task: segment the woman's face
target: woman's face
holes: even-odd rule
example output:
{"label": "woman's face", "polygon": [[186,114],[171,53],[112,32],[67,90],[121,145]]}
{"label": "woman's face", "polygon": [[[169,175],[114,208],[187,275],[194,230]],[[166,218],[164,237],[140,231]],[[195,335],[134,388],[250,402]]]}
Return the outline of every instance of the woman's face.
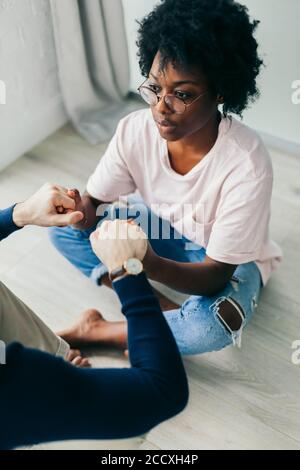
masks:
{"label": "woman's face", "polygon": [[[208,84],[203,74],[199,71],[194,70],[184,71],[179,69],[175,69],[171,63],[167,64],[163,71],[160,68],[160,53],[158,52],[155,57],[147,81],[147,85],[160,96],[167,94],[173,94],[177,97],[187,99],[190,101],[205,92],[203,96],[187,107],[183,114],[178,114],[172,111],[165,103],[162,98],[157,105],[151,107],[153,117],[158,127],[161,136],[168,141],[176,141],[191,135],[195,133],[205,126],[210,119],[214,119],[217,115],[217,97],[212,96],[208,88]],[[165,121],[166,126],[159,124]]]}

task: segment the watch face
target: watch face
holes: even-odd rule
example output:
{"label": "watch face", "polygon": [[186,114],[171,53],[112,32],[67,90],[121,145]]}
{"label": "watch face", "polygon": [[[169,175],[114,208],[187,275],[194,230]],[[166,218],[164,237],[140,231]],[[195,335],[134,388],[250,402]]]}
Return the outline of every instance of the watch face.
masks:
{"label": "watch face", "polygon": [[142,272],[143,271],[143,267],[142,263],[139,259],[135,258],[129,258],[124,264],[124,266],[126,270],[129,274],[136,275]]}

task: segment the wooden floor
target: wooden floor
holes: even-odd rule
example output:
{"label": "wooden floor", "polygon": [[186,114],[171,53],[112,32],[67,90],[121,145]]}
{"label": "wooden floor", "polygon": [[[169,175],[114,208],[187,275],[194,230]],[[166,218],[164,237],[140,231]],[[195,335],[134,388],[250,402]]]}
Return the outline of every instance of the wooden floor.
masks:
{"label": "wooden floor", "polygon": [[[271,151],[275,173],[271,227],[272,238],[279,242],[284,252],[285,258],[280,270],[276,272],[262,294],[260,303],[252,323],[244,333],[242,349],[228,348],[221,352],[184,358],[190,386],[190,402],[185,411],[175,418],[157,427],[146,436],[133,441],[120,443],[118,448],[173,449],[300,449],[300,367],[291,363],[292,342],[300,338],[300,158]],[[118,320],[122,318],[118,300],[113,293],[106,288],[98,288],[85,278],[57,253],[50,244],[45,229],[30,227],[14,235],[0,245],[0,279],[28,304],[54,329],[66,327],[84,308],[97,307],[107,319]],[[0,199],[2,208],[29,195],[47,180],[70,187],[84,188],[87,179],[107,145],[90,147],[67,125],[20,159],[0,174]],[[128,362],[120,353],[108,350],[95,350],[92,356],[92,363],[97,366],[127,367]],[[103,447],[112,448],[109,443],[101,443]],[[68,448],[72,445],[63,443],[62,448]],[[82,448],[93,444],[81,443]]]}

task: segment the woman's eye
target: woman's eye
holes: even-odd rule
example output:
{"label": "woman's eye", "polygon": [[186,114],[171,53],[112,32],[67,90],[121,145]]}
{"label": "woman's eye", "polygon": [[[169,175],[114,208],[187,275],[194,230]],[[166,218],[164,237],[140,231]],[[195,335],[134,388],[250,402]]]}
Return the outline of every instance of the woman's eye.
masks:
{"label": "woman's eye", "polygon": [[192,97],[193,96],[189,93],[180,92],[176,92],[176,96],[180,99],[185,100],[191,99]]}
{"label": "woman's eye", "polygon": [[[192,95],[189,93],[182,92],[178,91],[175,91],[174,94],[176,96],[180,99],[183,100],[188,100],[192,98]],[[152,84],[149,84],[148,87],[149,88],[155,93],[158,94],[160,91],[160,87],[156,85]]]}
{"label": "woman's eye", "polygon": [[154,85],[149,84],[148,86],[153,92],[158,93],[159,91],[159,87]]}

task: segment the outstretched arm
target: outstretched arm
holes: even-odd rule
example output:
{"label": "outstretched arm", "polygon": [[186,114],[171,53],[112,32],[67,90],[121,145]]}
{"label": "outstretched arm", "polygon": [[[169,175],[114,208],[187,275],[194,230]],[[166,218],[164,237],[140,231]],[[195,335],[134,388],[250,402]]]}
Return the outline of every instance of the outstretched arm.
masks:
{"label": "outstretched arm", "polygon": [[17,204],[7,209],[0,211],[0,241],[15,231],[27,225],[35,225],[47,227],[50,226],[64,226],[78,223],[79,221],[83,219],[84,215],[81,211],[76,209],[76,204],[74,200],[68,193],[67,189],[57,185],[46,183],[33,195],[25,201]]}

